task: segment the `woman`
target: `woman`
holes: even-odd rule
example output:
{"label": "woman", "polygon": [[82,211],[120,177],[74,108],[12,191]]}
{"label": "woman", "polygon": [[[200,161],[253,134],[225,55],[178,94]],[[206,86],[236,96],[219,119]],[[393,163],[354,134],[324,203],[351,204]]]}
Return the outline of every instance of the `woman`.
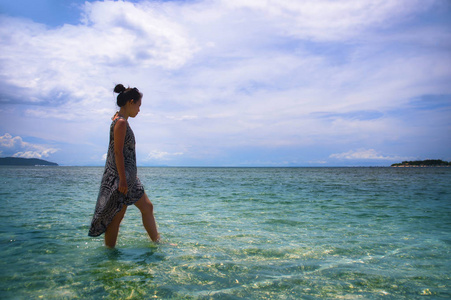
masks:
{"label": "woman", "polygon": [[121,84],[117,84],[114,91],[119,94],[117,97],[117,104],[120,108],[113,118],[110,130],[110,139],[107,158],[94,214],[89,232],[89,236],[98,236],[105,232],[105,245],[110,248],[114,248],[116,244],[119,228],[121,222],[128,206],[133,204],[139,208],[142,214],[142,218],[143,224],[152,241],[157,242],[159,238],[156,222],[153,213],[153,206],[146,194],[137,174],[135,146],[135,138],[133,132],[128,123],[128,117],[136,117],[140,110],[142,95],[137,88],[126,88]]}

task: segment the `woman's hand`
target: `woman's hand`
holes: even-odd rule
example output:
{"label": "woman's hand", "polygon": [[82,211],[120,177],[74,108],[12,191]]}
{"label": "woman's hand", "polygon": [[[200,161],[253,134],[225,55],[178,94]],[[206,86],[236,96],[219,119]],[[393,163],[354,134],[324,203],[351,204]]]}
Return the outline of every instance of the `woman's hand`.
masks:
{"label": "woman's hand", "polygon": [[119,183],[118,191],[123,194],[126,195],[128,191],[128,188],[126,180],[120,180]]}

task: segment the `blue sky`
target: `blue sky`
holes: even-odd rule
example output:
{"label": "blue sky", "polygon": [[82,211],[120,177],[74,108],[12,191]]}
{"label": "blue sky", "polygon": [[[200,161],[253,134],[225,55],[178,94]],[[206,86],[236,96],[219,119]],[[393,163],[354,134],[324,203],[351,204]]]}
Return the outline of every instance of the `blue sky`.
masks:
{"label": "blue sky", "polygon": [[116,110],[113,88],[116,83],[138,87],[144,94],[141,112],[137,118],[129,120],[137,140],[138,165],[201,166],[384,166],[404,160],[436,158],[451,161],[451,2],[447,0],[341,0],[248,0],[144,1],[0,0],[0,156],[35,157],[57,162],[62,165],[103,165],[107,148],[110,119]]}

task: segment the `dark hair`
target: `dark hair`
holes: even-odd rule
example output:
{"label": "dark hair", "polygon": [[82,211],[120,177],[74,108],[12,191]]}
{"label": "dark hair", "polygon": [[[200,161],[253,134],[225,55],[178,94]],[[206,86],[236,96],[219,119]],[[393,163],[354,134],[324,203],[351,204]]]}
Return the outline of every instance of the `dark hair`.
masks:
{"label": "dark hair", "polygon": [[117,105],[120,107],[125,106],[127,102],[131,100],[140,101],[143,95],[136,87],[132,88],[128,87],[129,88],[125,88],[123,84],[117,84],[114,89],[114,92],[119,94],[117,97]]}

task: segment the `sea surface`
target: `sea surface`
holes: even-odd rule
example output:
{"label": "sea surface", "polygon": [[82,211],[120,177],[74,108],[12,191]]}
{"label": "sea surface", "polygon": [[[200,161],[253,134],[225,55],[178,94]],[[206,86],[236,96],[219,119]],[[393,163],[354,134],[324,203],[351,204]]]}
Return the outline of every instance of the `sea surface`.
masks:
{"label": "sea surface", "polygon": [[139,168],[138,173],[155,208],[155,213],[163,241],[159,244],[151,243],[142,225],[139,209],[130,206],[122,223],[116,250],[103,247],[103,236],[94,239],[87,235],[99,188],[103,167],[0,167],[0,299],[447,299],[451,298],[451,168]]}

